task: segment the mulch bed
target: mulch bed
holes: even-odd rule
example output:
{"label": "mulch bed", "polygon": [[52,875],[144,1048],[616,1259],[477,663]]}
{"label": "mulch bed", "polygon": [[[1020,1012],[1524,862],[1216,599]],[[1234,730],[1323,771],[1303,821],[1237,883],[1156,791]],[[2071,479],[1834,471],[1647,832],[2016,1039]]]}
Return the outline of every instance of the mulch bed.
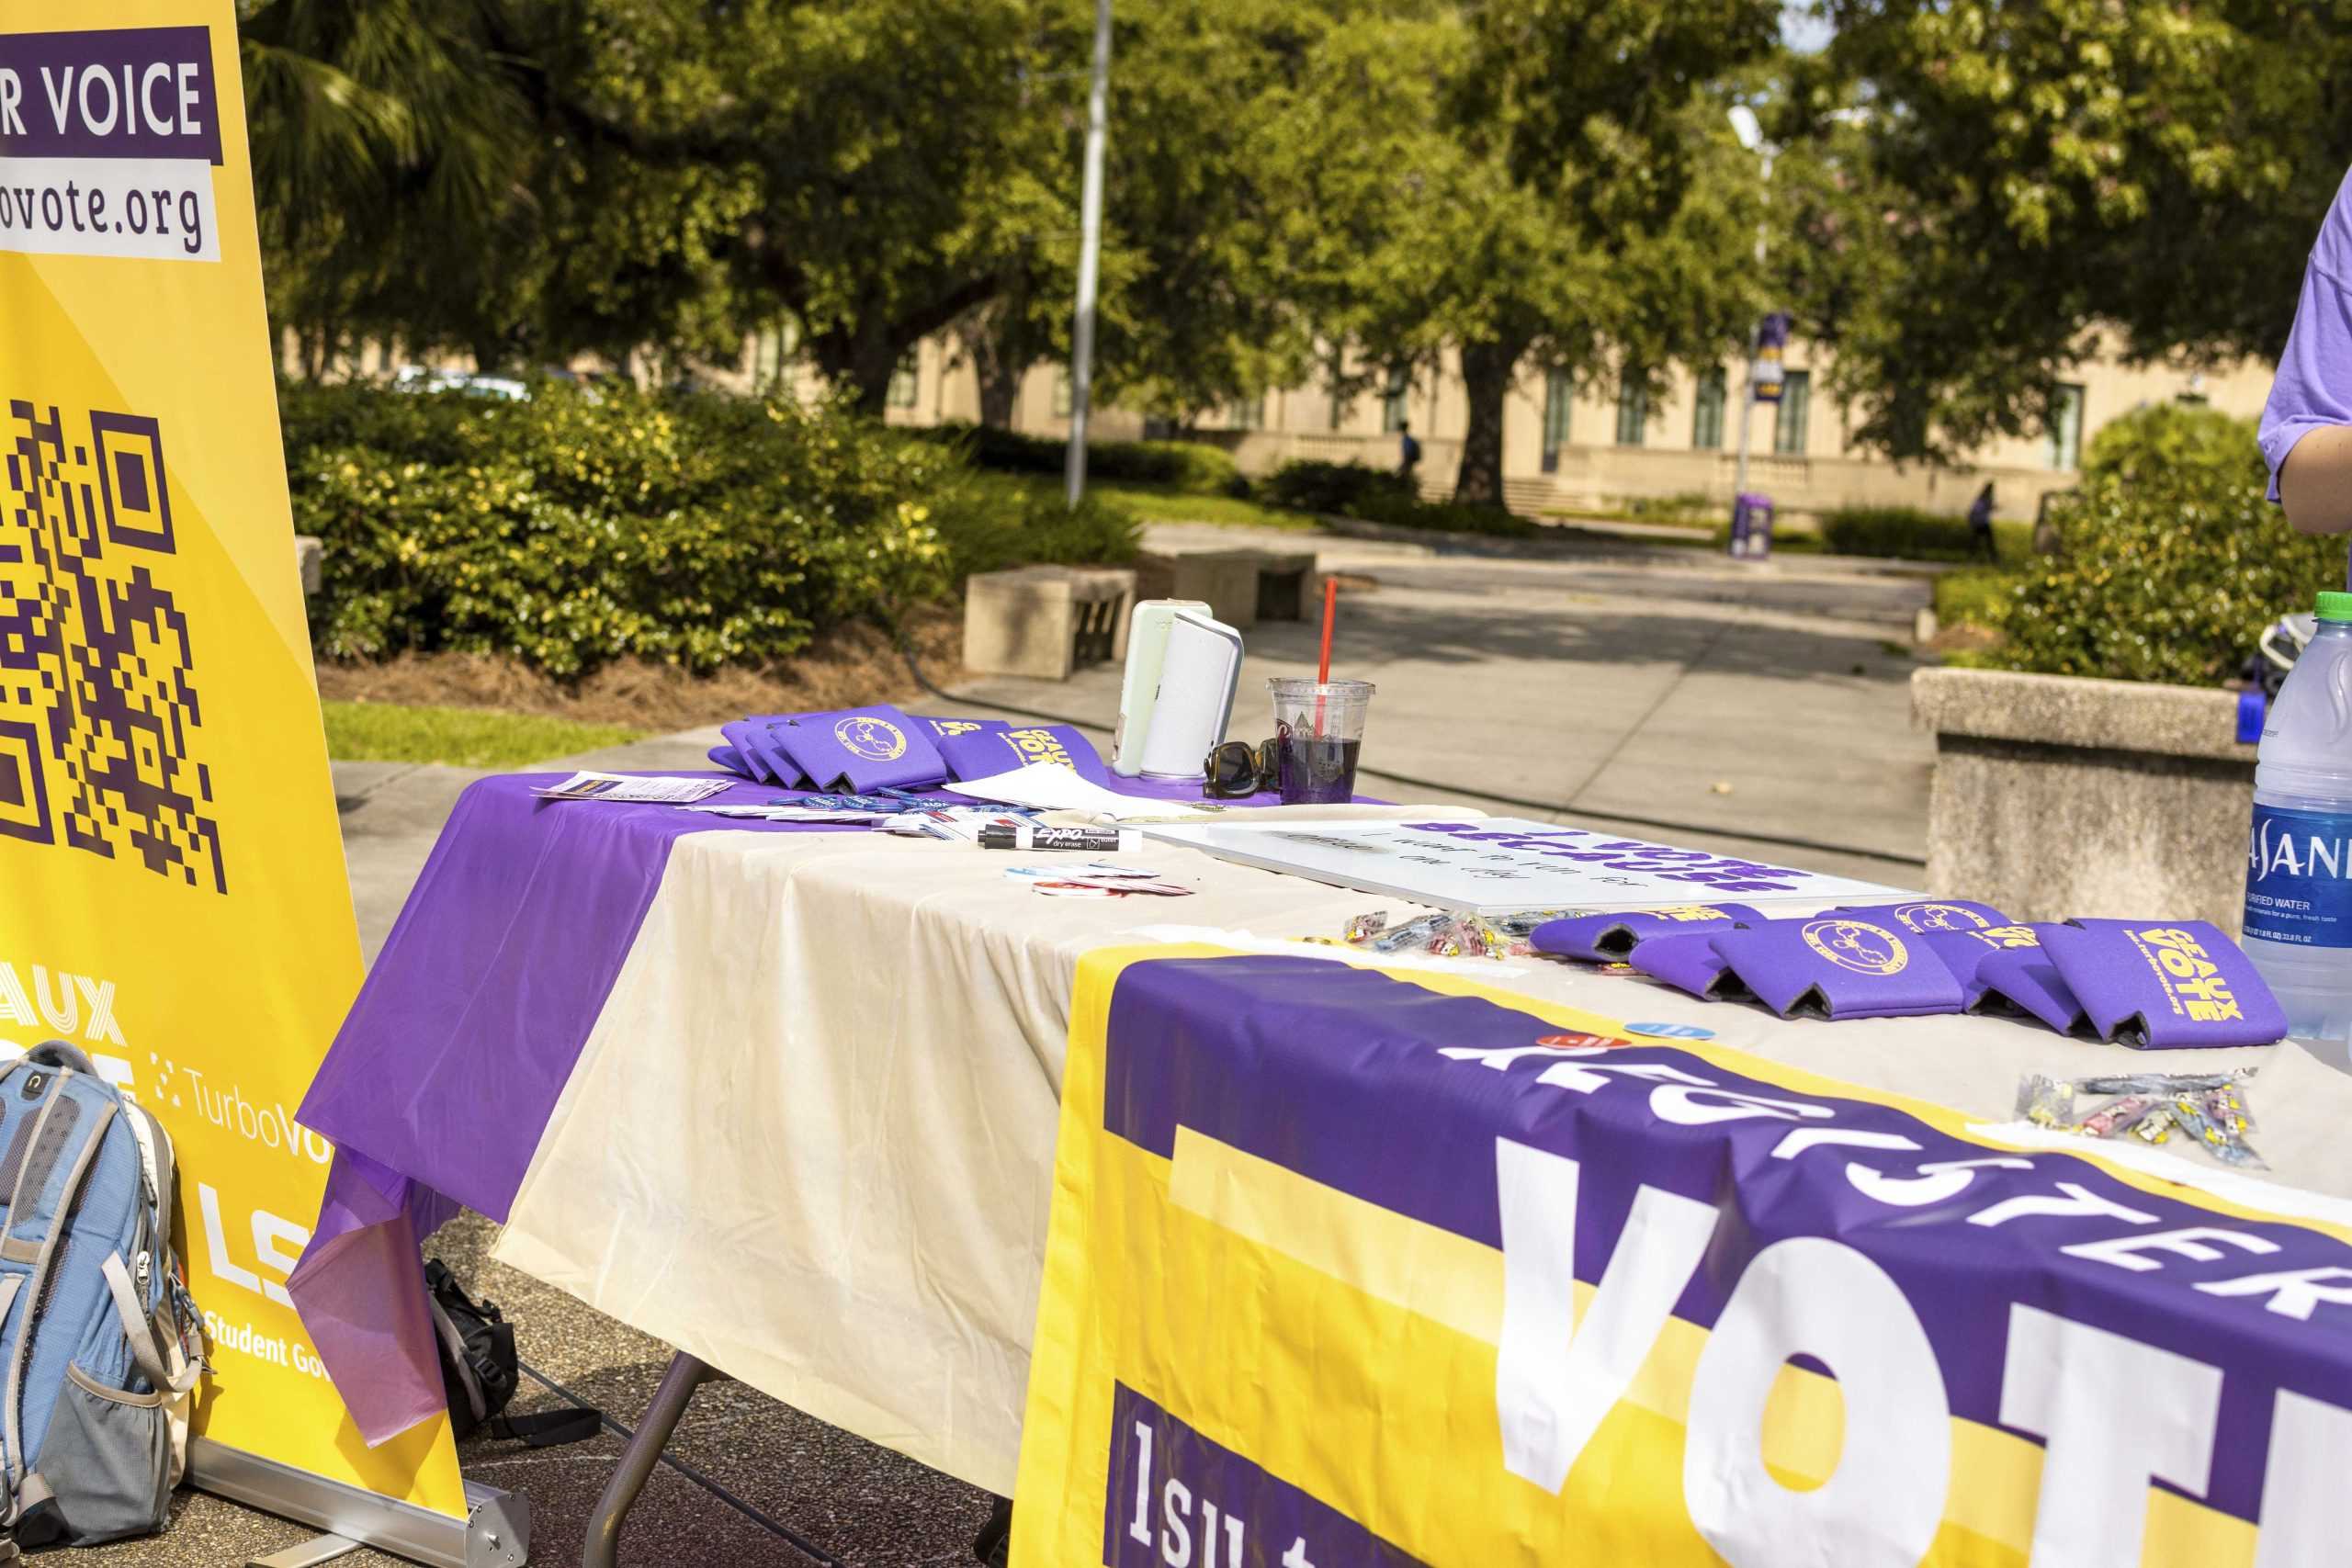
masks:
{"label": "mulch bed", "polygon": [[[653,733],[689,729],[753,715],[829,709],[881,702],[901,703],[923,696],[886,631],[868,623],[839,626],[799,657],[766,670],[728,669],[702,677],[658,662],[627,661],[611,665],[574,683],[557,681],[510,657],[470,653],[408,654],[377,664],[321,663],[317,671],[320,694],[327,699],[491,709],[625,726]],[[951,687],[968,677],[960,666],[961,617],[952,611],[933,610],[910,618],[905,630],[924,673],[936,683]]]}

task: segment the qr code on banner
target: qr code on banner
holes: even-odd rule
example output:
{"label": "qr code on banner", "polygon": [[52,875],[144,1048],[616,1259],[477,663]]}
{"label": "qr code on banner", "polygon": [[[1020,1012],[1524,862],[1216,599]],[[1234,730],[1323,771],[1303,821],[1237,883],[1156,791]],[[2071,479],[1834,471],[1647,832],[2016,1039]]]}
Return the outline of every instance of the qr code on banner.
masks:
{"label": "qr code on banner", "polygon": [[226,881],[209,773],[196,745],[202,715],[193,678],[189,624],[155,573],[168,573],[176,557],[160,423],[149,417],[9,400],[5,432],[6,489],[0,491],[0,836],[117,859],[137,858],[149,871],[225,894]]}

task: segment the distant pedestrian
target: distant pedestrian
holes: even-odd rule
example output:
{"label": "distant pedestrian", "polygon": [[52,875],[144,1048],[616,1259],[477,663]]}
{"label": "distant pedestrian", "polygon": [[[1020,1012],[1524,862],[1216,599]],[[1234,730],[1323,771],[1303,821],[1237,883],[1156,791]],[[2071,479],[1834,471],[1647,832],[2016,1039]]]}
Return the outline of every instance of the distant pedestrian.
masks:
{"label": "distant pedestrian", "polygon": [[1409,422],[1400,422],[1399,428],[1401,439],[1401,459],[1399,470],[1399,477],[1409,483],[1415,481],[1418,466],[1421,457],[1421,446],[1410,432]]}
{"label": "distant pedestrian", "polygon": [[1986,560],[1997,560],[1992,524],[1995,502],[1995,485],[1988,481],[1976,497],[1967,514],[1972,554],[1981,547]]}

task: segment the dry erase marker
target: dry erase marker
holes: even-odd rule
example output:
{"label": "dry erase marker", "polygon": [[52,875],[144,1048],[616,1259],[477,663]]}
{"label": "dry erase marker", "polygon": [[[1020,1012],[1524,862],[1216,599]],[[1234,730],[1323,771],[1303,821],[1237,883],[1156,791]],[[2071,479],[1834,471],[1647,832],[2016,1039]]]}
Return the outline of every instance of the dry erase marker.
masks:
{"label": "dry erase marker", "polygon": [[1141,836],[1132,830],[1104,828],[1057,827],[1025,824],[1015,827],[992,824],[980,828],[978,840],[981,848],[1003,850],[1073,851],[1096,853],[1135,849]]}

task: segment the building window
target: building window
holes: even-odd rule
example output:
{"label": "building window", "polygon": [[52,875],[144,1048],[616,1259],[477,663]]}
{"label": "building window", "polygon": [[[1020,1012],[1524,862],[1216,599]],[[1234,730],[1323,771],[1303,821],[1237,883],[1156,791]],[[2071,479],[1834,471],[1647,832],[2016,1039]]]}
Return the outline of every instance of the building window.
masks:
{"label": "building window", "polygon": [[1638,446],[1645,444],[1649,399],[1645,378],[1629,371],[1622,380],[1618,403],[1616,441],[1619,446]]}
{"label": "building window", "polygon": [[2070,471],[2079,468],[2085,390],[2079,384],[2061,384],[2052,400],[2049,433],[2050,444],[2050,465],[2054,470]]}
{"label": "building window", "polygon": [[1567,370],[1555,368],[1548,373],[1543,421],[1541,465],[1544,473],[1556,472],[1561,450],[1568,442],[1574,386],[1572,375]]}
{"label": "building window", "polygon": [[1393,434],[1403,429],[1408,421],[1407,400],[1410,389],[1410,378],[1408,370],[1399,367],[1389,371],[1383,401],[1383,432]]}
{"label": "building window", "polygon": [[1724,417],[1727,395],[1725,373],[1720,367],[1701,375],[1696,387],[1692,443],[1694,449],[1720,450],[1724,443]]}
{"label": "building window", "polygon": [[1778,407],[1775,434],[1775,452],[1783,456],[1803,457],[1808,446],[1810,387],[1809,372],[1791,370],[1783,373],[1781,400]]}
{"label": "building window", "polygon": [[888,383],[886,400],[888,407],[898,409],[912,409],[917,405],[919,358],[917,350],[910,349],[900,360]]}
{"label": "building window", "polygon": [[1067,418],[1072,415],[1074,405],[1074,384],[1069,369],[1065,367],[1057,368],[1053,387],[1050,407],[1051,417]]}
{"label": "building window", "polygon": [[1264,397],[1262,393],[1257,397],[1239,399],[1233,402],[1227,411],[1227,422],[1229,428],[1245,431],[1261,429],[1262,425]]}

